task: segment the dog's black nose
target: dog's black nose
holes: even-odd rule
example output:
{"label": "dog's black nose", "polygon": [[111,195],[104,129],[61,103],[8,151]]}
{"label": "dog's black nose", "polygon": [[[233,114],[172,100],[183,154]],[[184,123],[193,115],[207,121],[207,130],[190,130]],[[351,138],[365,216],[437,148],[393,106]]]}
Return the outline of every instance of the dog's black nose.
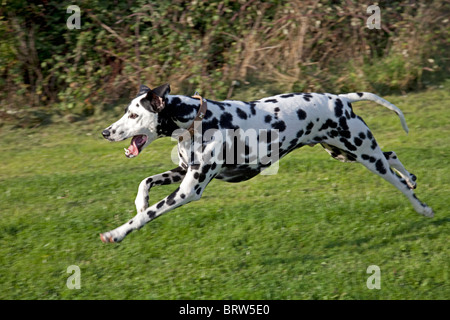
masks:
{"label": "dog's black nose", "polygon": [[104,138],[108,138],[110,135],[110,131],[106,129],[102,131],[102,136],[103,134]]}

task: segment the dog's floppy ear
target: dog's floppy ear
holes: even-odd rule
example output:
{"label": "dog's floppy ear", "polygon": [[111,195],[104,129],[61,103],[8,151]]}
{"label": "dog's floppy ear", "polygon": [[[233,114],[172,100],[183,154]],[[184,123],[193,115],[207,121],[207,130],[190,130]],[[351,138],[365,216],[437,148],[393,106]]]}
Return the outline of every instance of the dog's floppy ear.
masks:
{"label": "dog's floppy ear", "polygon": [[152,90],[155,94],[161,98],[165,99],[170,92],[170,86],[169,84],[165,84],[163,85],[158,87]]}
{"label": "dog's floppy ear", "polygon": [[140,85],[139,90],[136,96],[137,97],[141,95],[146,93],[151,90],[150,88],[144,85]]}
{"label": "dog's floppy ear", "polygon": [[164,109],[165,105],[165,102],[166,98],[170,91],[170,84],[166,84],[149,91],[148,91],[146,96],[142,99],[141,98],[141,103],[147,110],[158,113],[159,112]]}

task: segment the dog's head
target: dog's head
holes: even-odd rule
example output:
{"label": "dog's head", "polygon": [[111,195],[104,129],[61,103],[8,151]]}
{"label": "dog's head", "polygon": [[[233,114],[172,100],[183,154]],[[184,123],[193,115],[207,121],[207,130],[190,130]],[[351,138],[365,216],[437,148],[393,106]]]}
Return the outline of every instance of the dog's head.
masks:
{"label": "dog's head", "polygon": [[125,110],[125,114],[116,122],[101,132],[108,141],[122,141],[131,137],[132,138],[130,146],[125,151],[125,155],[129,158],[135,157],[148,145],[158,137],[157,131],[158,119],[158,115],[164,108],[166,103],[166,99],[170,91],[169,83],[153,89],[141,85],[137,95]]}

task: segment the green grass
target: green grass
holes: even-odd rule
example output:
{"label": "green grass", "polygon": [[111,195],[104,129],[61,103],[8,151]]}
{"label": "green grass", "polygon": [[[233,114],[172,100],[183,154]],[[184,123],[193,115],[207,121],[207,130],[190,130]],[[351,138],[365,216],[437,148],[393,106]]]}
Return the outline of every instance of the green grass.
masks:
{"label": "green grass", "polygon": [[[344,164],[332,159],[321,147],[299,149],[282,159],[278,175],[257,177],[238,185],[213,180],[201,199],[170,212],[131,234],[120,244],[102,244],[98,233],[115,228],[134,216],[134,200],[139,182],[145,177],[173,168],[169,153],[175,143],[166,138],[156,141],[137,158],[129,160],[124,157],[123,149],[129,142],[108,143],[100,137],[101,129],[112,123],[113,117],[92,123],[56,124],[42,128],[13,130],[1,129],[0,137],[0,299],[448,299],[450,295],[449,266],[449,163],[450,153],[449,90],[439,89],[427,92],[386,98],[404,110],[411,134],[405,135],[395,114],[373,103],[354,104],[355,112],[364,117],[384,151],[395,150],[406,168],[418,176],[417,196],[436,210],[433,220],[416,214],[406,198],[396,189],[358,164]],[[370,290],[366,287],[367,267],[375,264],[381,269],[381,290]],[[79,265],[81,272],[81,290],[70,290],[66,285],[70,265]],[[152,188],[150,198],[153,204],[168,194],[176,185]]]}

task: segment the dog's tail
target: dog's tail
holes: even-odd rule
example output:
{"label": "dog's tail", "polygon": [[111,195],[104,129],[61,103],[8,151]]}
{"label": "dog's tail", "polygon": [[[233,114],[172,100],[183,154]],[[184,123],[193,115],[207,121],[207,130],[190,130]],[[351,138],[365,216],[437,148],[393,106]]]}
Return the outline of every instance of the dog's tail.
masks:
{"label": "dog's tail", "polygon": [[372,101],[384,106],[389,109],[393,111],[399,116],[402,126],[406,133],[410,132],[409,131],[406,121],[402,112],[399,108],[394,105],[386,100],[372,93],[364,92],[357,92],[359,93],[355,93],[341,94],[338,96],[346,98],[350,103],[361,101]]}

